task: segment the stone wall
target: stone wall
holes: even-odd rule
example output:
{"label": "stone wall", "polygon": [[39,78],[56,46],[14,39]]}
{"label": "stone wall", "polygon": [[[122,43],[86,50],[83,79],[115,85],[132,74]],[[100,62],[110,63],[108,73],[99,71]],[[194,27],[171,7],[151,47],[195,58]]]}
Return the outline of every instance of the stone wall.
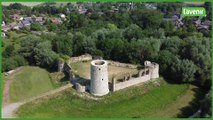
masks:
{"label": "stone wall", "polygon": [[109,66],[110,65],[111,65],[119,67],[124,67],[132,69],[135,69],[139,66],[130,64],[117,62],[115,61],[107,60]]}
{"label": "stone wall", "polygon": [[78,83],[76,83],[75,86],[76,91],[82,93],[80,92],[85,92],[86,91],[86,87]]}
{"label": "stone wall", "polygon": [[148,81],[159,77],[159,72],[158,74],[159,69],[159,65],[156,63],[151,63],[147,65],[146,63],[147,61],[145,63],[145,68],[140,70],[137,74],[134,75],[130,74],[123,77],[125,78],[116,80],[116,77],[114,77],[111,85],[110,86],[110,87],[112,91],[116,91],[121,89],[142,83],[146,82]]}
{"label": "stone wall", "polygon": [[20,70],[22,67],[19,67],[13,70],[11,70],[5,73],[5,75],[9,75],[14,73]]}
{"label": "stone wall", "polygon": [[74,82],[75,77],[73,73],[72,74],[72,70],[70,66],[70,63],[73,63],[81,61],[85,61],[92,60],[92,56],[88,54],[84,54],[86,55],[82,55],[77,57],[72,57],[66,62],[58,61],[58,71],[60,72],[64,72],[68,73],[69,77],[69,80],[72,82]]}
{"label": "stone wall", "polygon": [[82,55],[77,57],[72,57],[70,58],[68,63],[71,64],[69,63],[73,63],[81,61],[87,61],[92,60],[92,56],[89,54],[84,54],[86,55]]}

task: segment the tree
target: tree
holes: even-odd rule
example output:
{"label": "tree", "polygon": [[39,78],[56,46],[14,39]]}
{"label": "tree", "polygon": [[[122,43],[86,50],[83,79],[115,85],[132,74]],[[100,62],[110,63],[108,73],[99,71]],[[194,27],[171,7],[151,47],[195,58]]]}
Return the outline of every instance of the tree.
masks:
{"label": "tree", "polygon": [[211,39],[209,38],[203,37],[199,38],[194,36],[190,37],[188,37],[184,39],[184,46],[182,46],[181,51],[181,56],[182,58],[192,60],[198,67],[196,74],[198,85],[204,86],[204,88],[210,88],[211,84],[212,83],[208,81],[211,81]]}
{"label": "tree", "polygon": [[109,30],[108,30],[104,28],[103,29],[95,30],[97,31],[93,32],[91,36],[93,37],[91,38],[97,39],[99,41],[105,40],[107,35],[109,34]]}
{"label": "tree", "polygon": [[210,118],[212,113],[212,91],[210,90],[206,95],[204,99],[200,101],[201,107],[201,112],[202,110],[201,114],[201,117],[204,118]]}
{"label": "tree", "polygon": [[111,30],[109,31],[113,31],[117,30],[117,26],[114,24],[108,23],[107,25],[107,29]]}
{"label": "tree", "polygon": [[50,31],[56,31],[58,28],[56,24],[49,22],[47,25],[47,29]]}
{"label": "tree", "polygon": [[25,37],[24,37],[21,42],[21,48],[19,49],[19,53],[25,57],[29,62],[31,64],[40,66],[50,68],[56,67],[53,65],[58,56],[53,50],[52,52],[52,46],[50,42],[51,41],[43,40],[41,38],[34,35],[29,35]]}
{"label": "tree", "polygon": [[70,56],[74,55],[73,54],[73,34],[71,33],[66,33],[68,34],[63,35],[65,34],[59,34],[53,41],[53,50],[58,53]]}
{"label": "tree", "polygon": [[54,62],[55,64],[58,57],[58,56],[53,50],[52,52],[52,47],[50,42],[48,41],[44,41],[46,42],[42,42],[35,46],[37,47],[34,50],[35,54],[34,58],[36,62],[36,66],[37,65],[44,67],[52,68],[54,66]]}
{"label": "tree", "polygon": [[3,58],[2,61],[2,71],[8,71],[13,69],[17,67],[18,66],[16,62],[15,60],[14,62],[14,60],[10,58],[11,59],[5,58]]}
{"label": "tree", "polygon": [[161,42],[160,39],[150,38],[142,38],[144,39],[140,39],[136,41],[131,41],[128,47],[127,48],[128,55],[127,55],[130,62],[133,63],[142,63],[146,60],[152,60],[150,61],[157,60],[158,54],[158,53],[160,49]]}
{"label": "tree", "polygon": [[73,38],[73,51],[74,55],[80,55],[85,53],[85,51],[83,43],[87,43],[85,41],[86,36],[80,32],[76,32]]}
{"label": "tree", "polygon": [[84,52],[87,53],[92,54],[95,50],[97,54],[96,45],[96,40],[90,37],[86,37],[83,39],[85,39],[82,44],[83,46]]}
{"label": "tree", "polygon": [[130,16],[133,23],[135,23],[142,28],[159,28],[162,21],[163,16],[161,12],[155,10],[147,9],[138,9],[131,11]]}
{"label": "tree", "polygon": [[211,2],[205,2],[204,4],[205,10],[206,8],[207,20],[208,18],[211,22],[212,18],[212,7]]}
{"label": "tree", "polygon": [[2,54],[4,58],[5,57],[9,57],[14,55],[15,54],[15,50],[14,45],[8,45],[5,49]]}
{"label": "tree", "polygon": [[68,26],[69,30],[71,28],[78,28],[85,27],[88,23],[87,17],[86,19],[84,15],[83,17],[83,15],[78,13],[79,12],[71,12],[69,16],[68,15],[69,19],[69,23]]}
{"label": "tree", "polygon": [[14,4],[10,4],[10,5],[6,7],[9,9],[15,9],[20,10],[26,7],[26,6],[21,5],[23,4],[17,3],[12,3]]}
{"label": "tree", "polygon": [[157,62],[160,66],[160,72],[163,76],[164,74],[164,77],[169,78],[170,72],[170,66],[172,65],[173,61],[174,60],[176,56],[173,54],[168,50],[161,50],[159,53]]}
{"label": "tree", "polygon": [[42,26],[38,23],[37,22],[33,22],[30,27],[31,30],[34,31],[38,31],[42,30]]}
{"label": "tree", "polygon": [[161,26],[161,28],[163,28],[165,32],[165,36],[171,36],[175,30],[175,27],[172,21],[162,21]]}
{"label": "tree", "polygon": [[16,68],[17,67],[22,66],[27,64],[27,61],[23,58],[25,57],[18,55],[14,55],[16,56],[12,56],[8,58],[2,58],[2,71],[8,71]]}
{"label": "tree", "polygon": [[141,28],[139,26],[135,24],[132,24],[124,30],[123,37],[129,40],[130,42],[132,39],[136,39],[136,40],[140,38],[142,38],[142,34],[143,36]]}
{"label": "tree", "polygon": [[120,11],[119,9],[119,11],[113,14],[112,20],[118,27],[119,28],[125,28],[130,25],[130,16],[129,13],[130,15],[129,11],[124,10],[126,11]]}
{"label": "tree", "polygon": [[171,36],[173,37],[167,37],[166,39],[162,39],[162,41],[161,48],[159,49],[164,50],[168,50],[173,54],[178,54],[179,52],[182,41],[179,37],[175,36]]}
{"label": "tree", "polygon": [[19,53],[29,61],[32,61],[29,63],[35,63],[34,56],[35,55],[34,51],[37,45],[38,44],[43,40],[39,39],[41,38],[34,35],[29,35],[21,39],[21,48],[19,49]]}
{"label": "tree", "polygon": [[195,73],[197,69],[197,67],[192,61],[185,59],[183,60],[177,59],[173,61],[171,68],[171,77],[172,79],[177,81],[178,82],[191,82],[195,80],[194,77]]}
{"label": "tree", "polygon": [[155,29],[149,28],[144,30],[143,31],[143,36],[148,37],[161,38],[165,38],[165,33],[164,29],[160,28],[161,29]]}
{"label": "tree", "polygon": [[195,32],[196,30],[196,28],[193,22],[193,19],[190,17],[184,17],[183,21],[185,26],[186,26],[187,30],[187,32]]}

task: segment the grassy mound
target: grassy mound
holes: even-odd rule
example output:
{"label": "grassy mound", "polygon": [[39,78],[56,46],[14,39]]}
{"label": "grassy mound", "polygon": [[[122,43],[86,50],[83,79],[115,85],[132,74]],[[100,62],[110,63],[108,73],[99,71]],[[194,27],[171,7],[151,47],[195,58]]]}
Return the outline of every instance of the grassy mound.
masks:
{"label": "grassy mound", "polygon": [[38,95],[42,93],[53,89],[54,87],[52,83],[51,79],[49,75],[49,72],[45,70],[38,67],[33,67],[25,66],[27,67],[22,67],[22,69],[16,73],[11,75],[10,76],[10,77],[12,81],[10,87],[10,98],[11,102],[14,102],[26,99],[27,98]]}
{"label": "grassy mound", "polygon": [[[53,117],[62,118],[113,118],[123,118],[130,117],[128,118],[147,117],[151,117],[153,114],[164,111],[164,109],[169,107],[174,104],[186,104],[182,103],[175,103],[184,101],[182,100],[177,100],[189,89],[189,85],[185,84],[169,84],[161,79],[157,81],[160,82],[160,86],[157,84],[150,82],[145,84],[124,89],[119,91],[113,92],[103,97],[99,100],[95,100],[84,97],[78,95],[81,93],[76,93],[75,90],[71,89],[65,91],[61,93],[48,98],[31,102],[21,106],[17,112],[18,117],[40,117],[55,118]],[[177,114],[179,112],[179,108],[176,109],[173,108],[173,112],[175,110]],[[188,98],[184,102],[188,102],[193,98]],[[166,114],[170,114],[169,112]]]}

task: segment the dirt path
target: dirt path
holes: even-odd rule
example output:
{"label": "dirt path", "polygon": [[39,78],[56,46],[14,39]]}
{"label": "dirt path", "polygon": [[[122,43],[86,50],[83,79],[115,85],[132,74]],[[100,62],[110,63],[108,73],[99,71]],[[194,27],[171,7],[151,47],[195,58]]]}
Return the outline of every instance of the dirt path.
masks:
{"label": "dirt path", "polygon": [[[18,67],[20,68],[16,68],[15,70],[10,70],[13,72],[8,73],[10,74],[6,73],[7,75],[6,74],[7,78],[8,79],[5,79],[4,83],[5,81],[3,88],[3,93],[2,102],[2,106],[4,106],[10,104],[10,96],[9,92],[10,94],[9,88],[10,90],[10,85],[12,81],[13,78],[11,77],[12,73],[14,76],[14,74],[18,74],[22,67]],[[5,74],[4,72],[3,74]]]}
{"label": "dirt path", "polygon": [[[14,114],[15,110],[17,110],[17,108],[18,108],[22,105],[24,104],[40,98],[55,94],[56,93],[60,92],[73,86],[72,84],[68,84],[66,85],[61,87],[50,91],[42,94],[35,97],[30,98],[19,102],[8,104],[10,103],[6,104],[5,105],[2,109],[2,118],[12,118],[16,117]],[[9,88],[8,86],[8,90],[9,92]],[[9,94],[8,92],[8,96],[9,98]],[[6,84],[5,85],[6,87]]]}
{"label": "dirt path", "polygon": [[9,90],[10,86],[11,80],[6,80],[4,85],[3,92],[3,96],[2,105],[4,106],[9,104],[10,102]]}

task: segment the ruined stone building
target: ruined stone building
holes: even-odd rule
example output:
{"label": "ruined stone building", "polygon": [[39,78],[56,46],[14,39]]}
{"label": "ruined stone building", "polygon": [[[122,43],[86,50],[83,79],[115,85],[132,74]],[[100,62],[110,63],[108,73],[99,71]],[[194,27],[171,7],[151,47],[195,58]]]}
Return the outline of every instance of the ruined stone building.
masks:
{"label": "ruined stone building", "polygon": [[[145,61],[144,64],[145,68],[140,70],[139,71],[137,75],[131,75],[131,74],[124,76],[125,77],[121,80],[117,81],[115,76],[113,79],[113,81],[111,85],[109,86],[108,80],[107,61],[101,60],[95,60],[91,62],[91,73],[90,90],[91,94],[98,96],[102,96],[107,94],[109,91],[110,88],[112,91],[116,91],[121,89],[145,82],[150,80],[155,79],[159,77],[159,65],[156,63],[148,61]],[[120,63],[121,66],[126,66],[122,63]]]}
{"label": "ruined stone building", "polygon": [[[139,70],[137,74],[127,74],[121,79],[117,79],[115,75],[112,80],[112,83],[109,83],[108,76],[108,65],[111,65],[119,67],[124,67],[132,69],[136,69],[138,66],[130,64],[122,63],[114,61],[98,59],[97,60],[93,60],[91,55],[88,54],[77,57],[73,57],[67,62],[59,62],[58,67],[58,71],[68,73],[69,77],[69,80],[74,84],[77,91],[80,92],[85,92],[86,90],[90,91],[90,93],[96,96],[101,96],[105,95],[109,93],[109,90],[114,91],[115,91],[129,87],[135,85],[159,78],[159,66],[158,64],[153,62],[147,61],[144,62],[144,68]],[[84,61],[91,60],[92,60],[90,65],[90,85],[85,85],[87,86],[82,85],[77,81],[73,72],[69,64],[72,63],[80,61]]]}

